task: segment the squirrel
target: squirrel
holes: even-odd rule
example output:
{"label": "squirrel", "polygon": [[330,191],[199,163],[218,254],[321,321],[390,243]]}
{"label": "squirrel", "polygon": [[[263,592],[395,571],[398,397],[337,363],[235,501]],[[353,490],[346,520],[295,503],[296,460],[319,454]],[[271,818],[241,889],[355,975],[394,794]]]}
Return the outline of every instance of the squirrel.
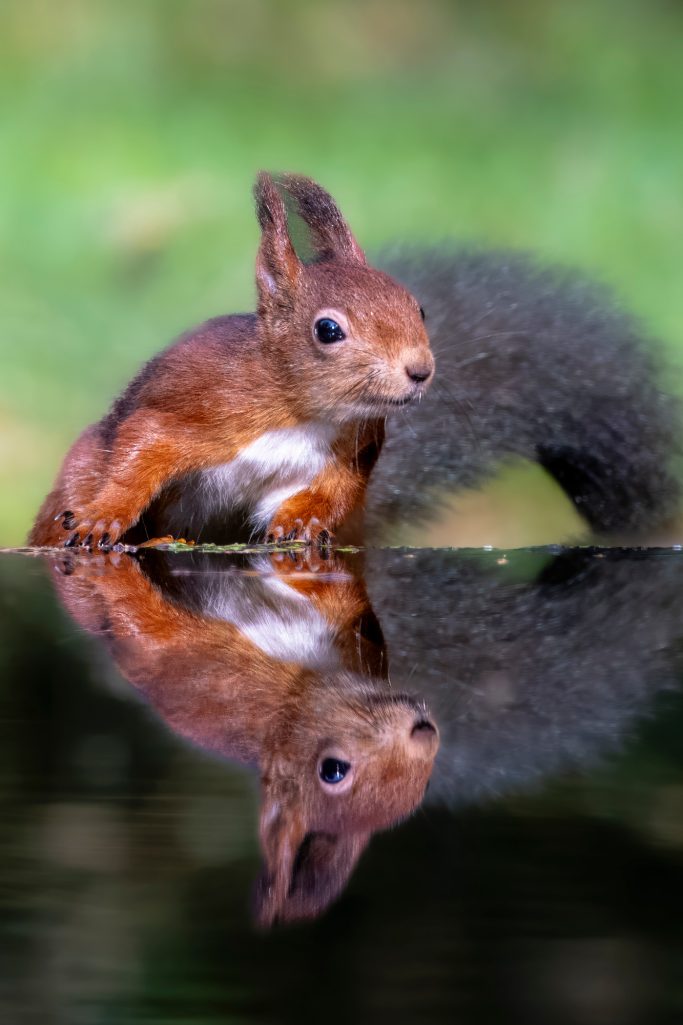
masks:
{"label": "squirrel", "polygon": [[261,780],[260,838],[264,863],[253,907],[262,926],[318,916],[341,893],[372,836],[424,806],[462,807],[536,789],[543,780],[596,765],[624,748],[661,698],[681,690],[681,561],[652,551],[580,548],[520,555],[517,570],[481,554],[378,548],[363,552],[300,551],[229,555],[195,551],[181,555],[152,549],[87,557],[71,551],[46,555],[61,604],[83,629],[98,637],[119,671],[177,736],[213,756],[258,768]]}
{"label": "squirrel", "polygon": [[[109,547],[121,538],[133,544],[156,534],[185,535],[201,541],[238,541],[241,522],[266,540],[297,539],[326,543],[343,525],[349,540],[380,542],[393,522],[427,520],[438,512],[440,495],[478,484],[505,459],[516,455],[539,463],[558,481],[594,533],[639,537],[667,523],[679,507],[681,488],[671,464],[679,454],[679,402],[660,388],[658,357],[639,326],[603,289],[564,270],[541,268],[525,254],[441,246],[390,253],[372,270],[331,196],[310,179],[290,174],[274,178],[262,172],[254,189],[262,235],[257,261],[258,313],[212,319],[151,360],[99,423],[86,429],[67,455],[55,485],[42,506],[27,543],[37,546]],[[312,259],[303,262],[292,239],[297,218],[308,233]]]}
{"label": "squirrel", "polygon": [[[28,542],[33,546],[110,547],[123,538],[147,510],[151,522],[164,522],[166,532],[198,533],[209,518],[243,510],[253,531],[271,541],[296,539],[324,543],[362,500],[368,478],[381,446],[386,414],[421,398],[429,384],[434,365],[420,307],[413,295],[383,272],[372,268],[331,196],[312,180],[301,176],[258,174],[254,192],[261,236],[256,265],[257,313],[213,318],[152,359],[138,374],[100,422],[87,428],[68,452],[54,486],[40,510]],[[289,222],[297,217],[306,225],[314,257],[304,264],[294,248]],[[294,211],[288,219],[286,201]]]}
{"label": "squirrel", "polygon": [[255,893],[255,913],[262,926],[316,916],[339,894],[372,836],[411,815],[423,801],[439,744],[439,732],[425,703],[390,687],[383,637],[361,580],[340,557],[321,558],[314,548],[292,553],[273,552],[256,559],[216,563],[205,553],[188,553],[190,573],[175,575],[164,551],[142,550],[138,556],[115,552],[80,558],[77,553],[50,554],[55,586],[64,607],[82,628],[100,638],[120,671],[175,733],[211,755],[258,768],[261,780],[260,836],[264,865]]}

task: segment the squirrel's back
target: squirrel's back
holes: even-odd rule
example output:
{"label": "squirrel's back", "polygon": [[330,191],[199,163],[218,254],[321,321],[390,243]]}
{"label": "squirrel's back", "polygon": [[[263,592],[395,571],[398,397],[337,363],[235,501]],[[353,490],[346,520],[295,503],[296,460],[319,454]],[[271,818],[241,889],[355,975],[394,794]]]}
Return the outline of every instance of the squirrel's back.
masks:
{"label": "squirrel's back", "polygon": [[385,448],[373,476],[367,503],[368,536],[377,536],[384,523],[428,518],[434,514],[434,495],[476,486],[508,457],[520,457],[539,462],[561,485],[593,529],[600,533],[637,533],[661,526],[676,512],[681,488],[671,466],[679,451],[679,403],[661,388],[657,352],[637,321],[622,311],[610,292],[563,269],[541,268],[526,254],[443,247],[385,254],[381,264],[416,295],[424,308],[437,367],[435,386],[419,407],[388,423]]}

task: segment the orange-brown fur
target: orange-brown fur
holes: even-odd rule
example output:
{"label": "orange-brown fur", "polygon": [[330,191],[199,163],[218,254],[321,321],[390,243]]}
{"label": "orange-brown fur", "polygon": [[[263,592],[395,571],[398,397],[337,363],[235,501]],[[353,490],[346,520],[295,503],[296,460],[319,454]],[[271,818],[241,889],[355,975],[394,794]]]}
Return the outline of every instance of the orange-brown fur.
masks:
{"label": "orange-brown fur", "polygon": [[[211,573],[218,594],[239,599],[240,587],[251,587],[243,606],[252,615],[267,612],[278,595],[285,601],[290,588],[309,603],[329,626],[333,640],[332,651],[323,650],[321,665],[283,660],[254,643],[237,624],[216,616],[212,600],[202,592],[191,607],[186,591],[169,598],[130,556],[113,553],[94,559],[71,555],[53,559],[57,589],[67,610],[85,629],[102,636],[123,675],[141,691],[174,732],[215,753],[259,767],[263,794],[260,830],[265,866],[258,894],[258,914],[263,923],[316,915],[339,893],[371,835],[408,815],[421,800],[432,769],[439,738],[425,708],[388,689],[381,675],[386,671],[383,644],[362,583],[350,575],[342,562],[316,562],[313,557],[273,558],[269,568],[275,589],[268,587],[269,574]],[[353,763],[355,775],[346,793],[327,792],[319,781],[317,765],[324,750],[335,750]],[[202,575],[174,577],[166,587],[190,588]],[[429,728],[414,732],[416,722],[426,722]]]}
{"label": "orange-brown fur", "polygon": [[[422,396],[434,366],[417,301],[390,277],[370,267],[332,199],[317,184],[298,176],[285,176],[277,182],[262,173],[255,189],[262,234],[256,268],[258,307],[257,314],[217,318],[202,325],[149,362],[100,423],[88,427],[68,453],[53,488],[40,510],[28,541],[32,545],[110,546],[123,537],[147,511],[152,523],[164,532],[164,513],[173,497],[201,504],[201,491],[182,486],[192,475],[231,463],[265,432],[318,424],[334,425],[334,438],[324,468],[302,489],[285,499],[264,528],[265,536],[318,540],[336,529],[363,500],[366,484],[382,444],[384,419],[393,406]],[[349,333],[343,342],[323,346],[312,333],[317,313],[339,310]],[[291,242],[284,197],[308,226],[314,261],[304,265]]]}

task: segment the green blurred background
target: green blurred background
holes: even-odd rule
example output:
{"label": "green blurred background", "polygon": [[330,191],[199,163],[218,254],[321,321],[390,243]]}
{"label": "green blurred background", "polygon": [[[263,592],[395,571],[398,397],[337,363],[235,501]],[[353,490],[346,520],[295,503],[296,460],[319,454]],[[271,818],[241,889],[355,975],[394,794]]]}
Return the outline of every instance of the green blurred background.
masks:
{"label": "green blurred background", "polygon": [[448,234],[535,249],[551,258],[579,264],[612,282],[677,356],[683,349],[680,255],[683,230],[683,6],[673,0],[598,0],[570,3],[361,0],[143,0],[4,0],[0,13],[0,347],[0,543],[19,544],[67,446],[86,422],[98,417],[138,364],[184,328],[213,314],[252,307],[253,259],[258,236],[249,198],[253,175],[259,167],[302,171],[320,179],[337,197],[365,246],[395,239],[437,239]]}

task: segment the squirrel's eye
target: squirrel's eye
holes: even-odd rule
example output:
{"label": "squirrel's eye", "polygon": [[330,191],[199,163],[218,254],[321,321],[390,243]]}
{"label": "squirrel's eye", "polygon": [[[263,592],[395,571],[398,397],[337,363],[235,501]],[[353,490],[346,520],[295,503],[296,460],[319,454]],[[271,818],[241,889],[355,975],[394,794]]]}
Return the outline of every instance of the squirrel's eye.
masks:
{"label": "squirrel's eye", "polygon": [[328,757],[323,760],[320,766],[319,771],[320,778],[326,783],[331,784],[335,784],[341,782],[345,777],[351,767],[349,763],[332,757]]}
{"label": "squirrel's eye", "polygon": [[314,323],[314,333],[316,338],[323,344],[329,344],[344,340],[346,336],[338,323],[334,320],[330,318],[321,318]]}
{"label": "squirrel's eye", "polygon": [[425,311],[423,305],[422,307],[421,305],[419,309],[422,320],[425,321],[426,317]]}

